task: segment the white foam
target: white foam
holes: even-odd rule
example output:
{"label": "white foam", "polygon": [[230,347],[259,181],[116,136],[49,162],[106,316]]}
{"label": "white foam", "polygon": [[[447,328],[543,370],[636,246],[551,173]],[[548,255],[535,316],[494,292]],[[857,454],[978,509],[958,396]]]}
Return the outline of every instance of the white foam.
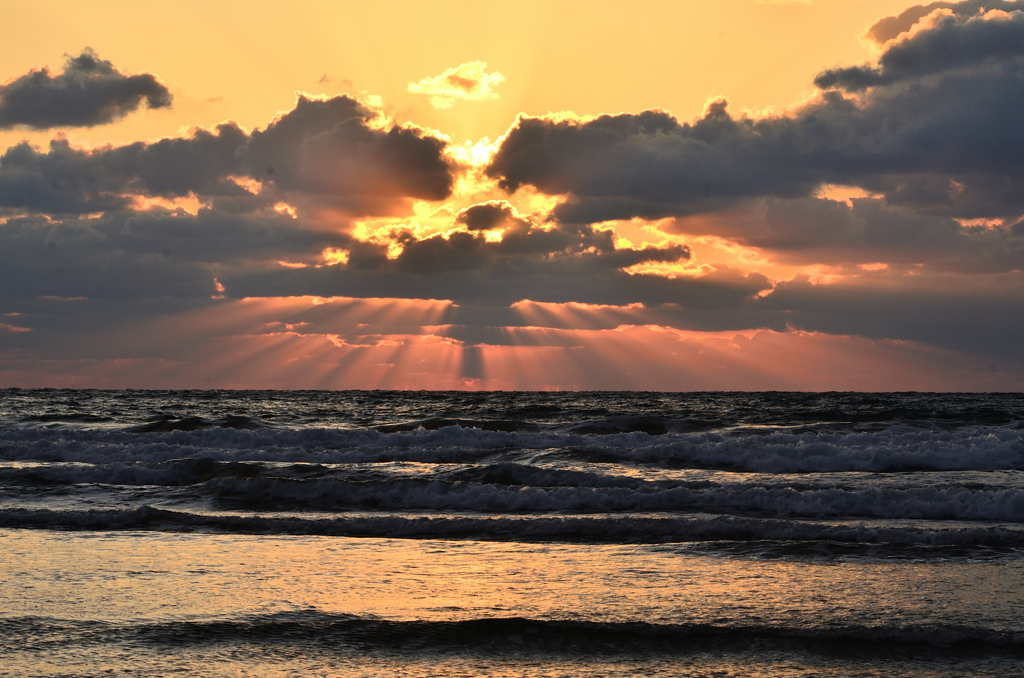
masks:
{"label": "white foam", "polygon": [[189,432],[131,434],[125,431],[29,429],[0,431],[0,458],[10,460],[40,460],[95,463],[136,462],[154,463],[189,457],[208,457],[224,461],[264,461],[346,463],[400,460],[443,463],[472,461],[507,449],[562,449],[613,460],[680,467],[709,467],[773,473],[920,470],[979,470],[1024,469],[1024,430],[1004,428],[963,428],[952,431],[896,429],[878,432],[815,433],[724,436],[716,433],[650,435],[640,432],[599,435],[566,433],[551,430],[506,432],[451,426],[438,429],[383,433],[370,429],[234,430],[215,427]]}

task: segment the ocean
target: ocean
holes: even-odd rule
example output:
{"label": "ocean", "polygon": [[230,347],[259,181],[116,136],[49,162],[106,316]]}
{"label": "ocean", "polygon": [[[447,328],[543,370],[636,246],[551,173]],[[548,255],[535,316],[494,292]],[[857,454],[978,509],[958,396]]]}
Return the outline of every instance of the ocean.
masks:
{"label": "ocean", "polygon": [[1024,394],[1013,394],[132,391],[6,389],[0,400],[0,676],[429,676],[964,676],[1024,676]]}

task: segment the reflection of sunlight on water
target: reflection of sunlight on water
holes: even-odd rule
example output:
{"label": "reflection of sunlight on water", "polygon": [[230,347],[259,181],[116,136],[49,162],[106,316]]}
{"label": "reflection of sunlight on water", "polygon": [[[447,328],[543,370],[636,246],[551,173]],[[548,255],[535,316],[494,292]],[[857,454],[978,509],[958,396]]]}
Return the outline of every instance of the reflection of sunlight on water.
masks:
{"label": "reflection of sunlight on water", "polygon": [[[81,534],[26,530],[0,530],[0,579],[5,582],[0,623],[51,624],[26,644],[0,638],[4,669],[20,675],[51,676],[133,672],[211,676],[378,675],[683,675],[754,676],[1011,675],[1015,656],[915,646],[910,650],[887,650],[876,643],[806,647],[807,641],[772,640],[772,629],[806,638],[843,630],[920,629],[927,641],[948,629],[986,628],[1021,634],[1024,562],[830,563],[749,560],[701,555],[685,545],[574,545],[201,534],[121,533]],[[682,636],[668,644],[642,640],[646,632],[619,626],[628,636],[588,637],[586,629],[568,637],[544,622],[642,623],[739,630],[732,640]],[[488,631],[443,625],[452,621],[522,619]],[[371,626],[405,620],[413,626]],[[350,632],[353,621],[370,630]]]}
{"label": "reflection of sunlight on water", "polygon": [[306,537],[116,533],[89,536],[31,531],[2,531],[7,556],[0,568],[5,583],[5,615],[37,614],[39,601],[47,599],[47,615],[65,619],[202,619],[314,609],[322,612],[400,620],[449,620],[501,617],[743,625],[816,628],[832,625],[929,624],[1019,628],[1024,592],[1020,587],[1023,563],[826,563],[741,560],[691,554],[680,546],[535,544]]}

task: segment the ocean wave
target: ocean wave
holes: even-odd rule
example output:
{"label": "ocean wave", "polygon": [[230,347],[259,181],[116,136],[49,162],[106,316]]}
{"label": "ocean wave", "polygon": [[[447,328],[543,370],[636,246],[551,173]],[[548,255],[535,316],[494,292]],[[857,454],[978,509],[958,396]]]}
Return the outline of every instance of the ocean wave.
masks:
{"label": "ocean wave", "polygon": [[884,482],[870,476],[741,476],[722,474],[727,480],[704,478],[647,479],[604,473],[547,468],[507,462],[409,472],[369,466],[267,465],[199,459],[183,459],[154,465],[37,465],[0,468],[0,486],[7,495],[30,498],[42,492],[71,496],[101,492],[112,501],[127,502],[138,486],[188,487],[192,497],[216,504],[264,509],[375,510],[404,511],[415,510],[522,514],[552,512],[577,513],[672,512],[704,511],[820,518],[857,517],[866,518],[1024,522],[1024,491],[1010,472],[964,479],[948,474],[891,477]]}
{"label": "ocean wave", "polygon": [[1005,428],[962,428],[951,432],[899,428],[879,432],[825,433],[782,433],[728,436],[716,433],[669,433],[655,436],[641,431],[602,434],[552,431],[508,431],[448,425],[437,428],[383,432],[373,429],[292,429],[203,427],[197,429],[139,433],[125,431],[26,429],[0,431],[0,459],[98,463],[131,462],[165,462],[185,457],[208,457],[223,461],[261,461],[343,463],[406,461],[458,464],[510,450],[554,450],[586,460],[610,463],[636,463],[676,468],[706,468],[768,473],[867,472],[1024,469],[1024,430]]}
{"label": "ocean wave", "polygon": [[194,416],[179,417],[171,415],[158,415],[140,424],[127,428],[127,431],[137,433],[155,433],[177,431],[194,431],[209,428],[239,429],[244,430],[267,428],[271,425],[255,417],[240,415],[228,415],[220,418],[210,419]]}
{"label": "ocean wave", "polygon": [[[172,486],[185,486],[203,483],[218,477],[257,477],[267,469],[259,463],[220,461],[207,457],[194,457],[147,464],[141,463],[124,463],[98,464],[77,462],[35,463],[13,466],[0,466],[0,483],[10,488],[21,486],[31,488],[40,486],[59,485],[100,484],[134,486],[145,485]],[[274,468],[276,476],[287,476],[288,468]],[[313,473],[316,466],[302,465],[306,475]]]}
{"label": "ocean wave", "polygon": [[429,431],[436,431],[443,428],[455,427],[466,429],[478,429],[486,431],[499,431],[506,432],[527,431],[534,432],[539,430],[538,425],[528,422],[515,420],[457,419],[435,417],[422,420],[375,426],[375,430],[382,433],[407,432],[420,430]]}
{"label": "ocean wave", "polygon": [[335,426],[345,428],[397,425],[415,427],[417,422],[445,419],[470,422],[497,421],[532,423],[541,426],[591,426],[622,431],[664,428],[669,431],[720,431],[738,428],[799,429],[826,431],[879,430],[898,425],[949,431],[961,427],[1020,427],[1024,417],[1024,394],[888,393],[811,393],[779,392],[751,393],[526,392],[266,391],[125,391],[38,389],[0,389],[0,428],[56,423],[81,428],[93,422],[130,427],[170,418],[215,421],[230,416],[252,417],[281,426]]}
{"label": "ocean wave", "polygon": [[0,527],[100,531],[146,530],[161,531],[207,531],[224,533],[498,541],[655,544],[689,542],[782,540],[788,542],[838,543],[859,545],[880,544],[928,546],[1015,548],[1024,546],[1024,527],[1001,525],[905,525],[810,521],[713,515],[697,515],[662,517],[640,516],[408,516],[388,514],[321,517],[245,515],[237,514],[201,514],[143,506],[129,509],[92,510],[0,509]]}
{"label": "ocean wave", "polygon": [[217,497],[281,507],[305,506],[330,509],[365,508],[392,510],[429,510],[507,513],[560,512],[584,513],[711,510],[819,518],[840,517],[1024,522],[1024,488],[915,487],[892,488],[866,487],[831,487],[800,489],[781,484],[699,483],[697,487],[645,483],[638,487],[597,487],[502,485],[420,478],[349,482],[329,478],[306,480],[270,478],[216,478],[205,485]]}
{"label": "ocean wave", "polygon": [[704,422],[692,422],[688,420],[650,415],[643,416],[637,415],[621,415],[574,423],[563,427],[570,432],[578,434],[594,434],[603,435],[639,432],[654,436],[664,435],[670,432],[679,432],[704,428]]}
{"label": "ocean wave", "polygon": [[480,484],[587,487],[641,487],[645,480],[608,473],[538,467],[520,463],[502,462],[470,465],[464,464],[348,464],[272,463],[248,461],[219,461],[210,457],[193,457],[154,463],[130,462],[126,463],[96,464],[76,462],[17,462],[0,466],[0,487],[97,484],[135,486],[141,485],[184,486],[200,484],[219,478],[329,479],[334,482],[409,482],[413,479],[428,480],[432,477],[448,482],[467,482]]}
{"label": "ocean wave", "polygon": [[955,647],[960,650],[1024,652],[1024,633],[953,624],[908,624],[788,626],[780,624],[742,624],[611,622],[566,619],[482,618],[446,621],[398,621],[308,610],[261,615],[249,615],[234,619],[120,623],[25,617],[0,619],[0,632],[6,637],[24,637],[30,644],[52,639],[84,646],[102,643],[138,643],[163,646],[228,643],[236,644],[305,643],[334,646],[338,652],[346,649],[429,652],[457,650],[513,652],[542,650],[608,654],[642,651],[689,653],[698,648],[740,651],[764,647],[765,641],[785,645],[797,643],[804,649],[851,651],[855,646],[870,645],[872,654],[915,648]]}

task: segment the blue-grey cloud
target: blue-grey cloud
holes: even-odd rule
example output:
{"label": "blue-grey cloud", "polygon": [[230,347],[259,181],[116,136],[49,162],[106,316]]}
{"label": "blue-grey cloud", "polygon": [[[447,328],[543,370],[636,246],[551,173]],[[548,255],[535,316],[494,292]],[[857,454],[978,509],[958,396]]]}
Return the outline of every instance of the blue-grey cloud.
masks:
{"label": "blue-grey cloud", "polygon": [[826,70],[815,78],[815,84],[822,88],[837,88],[849,91],[860,91],[872,87],[888,85],[955,69],[959,70],[997,64],[1024,57],[1024,6],[1017,3],[992,3],[1001,6],[1010,5],[1017,10],[998,16],[971,15],[947,13],[939,15],[930,27],[911,36],[888,45],[875,66],[867,65]]}
{"label": "blue-grey cloud", "polygon": [[578,301],[592,303],[676,302],[700,305],[734,304],[769,287],[766,279],[761,275],[671,279],[656,275],[631,275],[624,270],[639,264],[684,261],[690,257],[690,249],[679,245],[638,249],[614,247],[612,233],[578,225],[559,225],[542,229],[521,218],[507,227],[500,241],[489,241],[479,230],[418,239],[409,234],[397,236],[403,248],[400,254],[389,259],[386,246],[352,240],[347,246],[350,260],[344,265],[284,270],[240,269],[222,276],[228,294],[239,297],[283,294],[298,295],[419,298],[444,299],[488,305],[507,305],[523,299],[555,302]]}
{"label": "blue-grey cloud", "polygon": [[439,201],[449,196],[453,185],[453,168],[442,155],[447,142],[412,127],[392,126],[386,130],[376,129],[369,124],[377,114],[350,97],[340,96],[329,99],[310,99],[300,96],[295,108],[273,122],[264,130],[254,132],[239,153],[249,177],[271,181],[282,190],[315,193],[325,199],[332,198],[342,202],[377,197],[385,199],[400,196]]}
{"label": "blue-grey cloud", "polygon": [[[825,139],[793,149],[790,138],[797,132],[795,121],[785,118],[764,120],[736,119],[730,115],[723,100],[711,105],[705,116],[692,123],[681,123],[668,112],[656,111],[600,117],[587,122],[522,116],[506,136],[487,171],[509,193],[528,183],[548,194],[570,194],[570,200],[558,208],[555,215],[562,220],[592,222],[637,216],[653,218],[721,209],[739,198],[766,194],[794,197],[810,194],[821,181],[820,168],[826,164],[830,141]],[[837,97],[821,107],[820,117],[836,117],[836,109],[848,105]]]}
{"label": "blue-grey cloud", "polygon": [[0,304],[17,306],[18,300],[40,297],[85,297],[97,299],[168,298],[208,297],[218,293],[214,281],[221,268],[253,267],[260,269],[277,260],[308,259],[328,247],[345,246],[350,237],[271,211],[238,215],[203,209],[196,216],[159,209],[144,212],[110,212],[98,218],[51,220],[37,216],[10,219],[0,227]]}
{"label": "blue-grey cloud", "polygon": [[62,73],[55,74],[46,68],[31,71],[0,86],[0,128],[23,126],[39,129],[59,127],[89,127],[112,123],[135,111],[145,102],[148,108],[154,109],[171,107],[172,96],[168,88],[153,75],[148,73],[129,75],[120,71],[109,61],[102,59],[87,47],[78,57],[68,57]]}
{"label": "blue-grey cloud", "polygon": [[[936,244],[957,242],[967,246],[966,267],[987,259],[996,270],[1020,267],[1019,240],[1010,227],[1024,212],[1024,127],[1017,122],[1024,105],[1024,3],[989,3],[1014,10],[1003,14],[945,14],[889,45],[865,90],[855,96],[833,89],[788,114],[755,118],[731,115],[724,101],[713,102],[703,116],[687,124],[662,111],[604,116],[584,121],[557,117],[521,117],[505,136],[487,171],[509,193],[527,185],[549,194],[567,195],[552,215],[560,221],[590,223],[614,219],[680,217],[748,208],[758,201],[810,201],[825,184],[851,185],[882,197],[882,206],[857,208],[864,233],[872,233],[872,245],[857,245],[848,258],[856,261],[868,248],[879,261],[906,261],[910,241],[930,244],[917,253],[921,262],[955,258]],[[762,227],[740,219],[731,229],[731,238],[757,246],[791,248],[782,236],[765,241]],[[836,232],[837,226],[819,209],[823,220],[800,235],[808,245]],[[978,233],[953,220],[999,220],[993,233]],[[992,248],[988,254],[978,254],[978,246]],[[911,229],[917,234],[909,240],[902,239]]]}
{"label": "blue-grey cloud", "polygon": [[753,305],[769,327],[781,330],[790,327],[811,331],[913,341],[1020,364],[1020,337],[1024,331],[1024,277],[1018,271],[996,276],[947,278],[943,280],[926,280],[900,287],[869,281],[824,285],[798,280],[778,285],[773,292]]}
{"label": "blue-grey cloud", "polygon": [[90,149],[75,149],[63,138],[54,139],[45,153],[24,142],[8,149],[0,158],[0,206],[54,214],[90,213],[122,208],[132,202],[132,196],[174,198],[193,194],[202,198],[244,199],[249,195],[235,179],[254,179],[266,189],[258,204],[292,199],[347,209],[356,214],[390,213],[405,198],[443,199],[451,193],[455,169],[444,156],[445,142],[416,128],[396,126],[381,130],[370,124],[376,114],[348,96],[326,99],[299,98],[294,109],[278,117],[265,129],[247,133],[231,121],[210,130],[196,129],[189,137]]}
{"label": "blue-grey cloud", "polygon": [[[562,116],[520,118],[505,137],[486,172],[510,193],[524,187],[567,197],[548,215],[521,215],[505,200],[484,201],[453,214],[446,234],[422,238],[414,228],[360,241],[349,226],[358,216],[408,214],[411,199],[439,201],[450,197],[460,168],[447,158],[445,139],[410,125],[384,125],[377,111],[352,97],[300,98],[294,108],[252,133],[230,122],[176,139],[83,149],[58,136],[46,150],[21,142],[0,155],[0,310],[32,330],[48,325],[55,352],[77,326],[102,336],[101,316],[112,327],[128,327],[140,313],[169,314],[249,297],[306,296],[454,300],[432,330],[464,342],[515,343],[508,326],[603,329],[646,323],[691,330],[797,329],[917,341],[1017,362],[1024,313],[1024,129],[1017,120],[1024,106],[1021,3],[975,2],[930,5],[943,11],[914,28],[930,11],[912,12],[871,30],[885,47],[877,63],[833,72],[817,99],[781,116],[734,116],[723,99],[690,123],[658,110],[577,120]],[[775,284],[763,275],[719,265],[668,277],[638,270],[685,262],[694,254],[685,244],[618,248],[615,234],[593,224],[632,217],[671,218],[660,227],[684,236],[717,236],[767,254],[773,264],[830,265],[836,278],[828,283],[801,278]],[[314,308],[305,310],[301,321],[354,342],[372,331],[419,331],[408,317],[369,329]],[[521,300],[602,305],[601,312],[522,316],[512,304]],[[199,198],[207,205],[196,214],[156,207],[140,211],[137,198]],[[818,196],[823,183],[856,186],[869,195],[846,203]],[[43,331],[5,336],[5,346],[29,351]],[[329,228],[311,218],[322,207],[337,217]],[[297,218],[274,211],[279,201],[297,207]],[[63,315],[58,298],[88,297],[71,304]],[[1009,12],[982,18],[982,8]]]}
{"label": "blue-grey cloud", "polygon": [[955,2],[943,1],[910,7],[897,15],[882,18],[870,27],[866,36],[878,44],[883,44],[908,32],[922,19],[938,9],[947,10],[957,16],[964,17],[969,17],[985,11],[994,9],[1009,12],[1021,9],[1021,2],[1017,0],[965,0]]}
{"label": "blue-grey cloud", "polygon": [[24,142],[7,149],[0,158],[0,206],[52,214],[92,213],[121,208],[131,204],[133,196],[174,198],[187,196],[191,193],[202,196],[243,196],[246,192],[229,176],[244,175],[235,154],[247,140],[246,134],[235,123],[225,123],[212,130],[197,130],[188,138],[160,140],[154,143],[139,142],[117,147],[104,147],[90,150],[75,148],[64,138],[53,139],[45,153]]}
{"label": "blue-grey cloud", "polygon": [[692,235],[716,235],[749,247],[772,251],[775,261],[799,265],[825,264],[842,266],[884,262],[895,267],[923,266],[931,270],[964,273],[996,273],[1024,269],[1024,223],[993,224],[961,222],[947,216],[934,216],[908,211],[879,198],[857,198],[848,203],[824,198],[807,198],[792,200],[767,198],[724,213],[707,215],[699,219],[679,219],[664,226],[670,232]]}

